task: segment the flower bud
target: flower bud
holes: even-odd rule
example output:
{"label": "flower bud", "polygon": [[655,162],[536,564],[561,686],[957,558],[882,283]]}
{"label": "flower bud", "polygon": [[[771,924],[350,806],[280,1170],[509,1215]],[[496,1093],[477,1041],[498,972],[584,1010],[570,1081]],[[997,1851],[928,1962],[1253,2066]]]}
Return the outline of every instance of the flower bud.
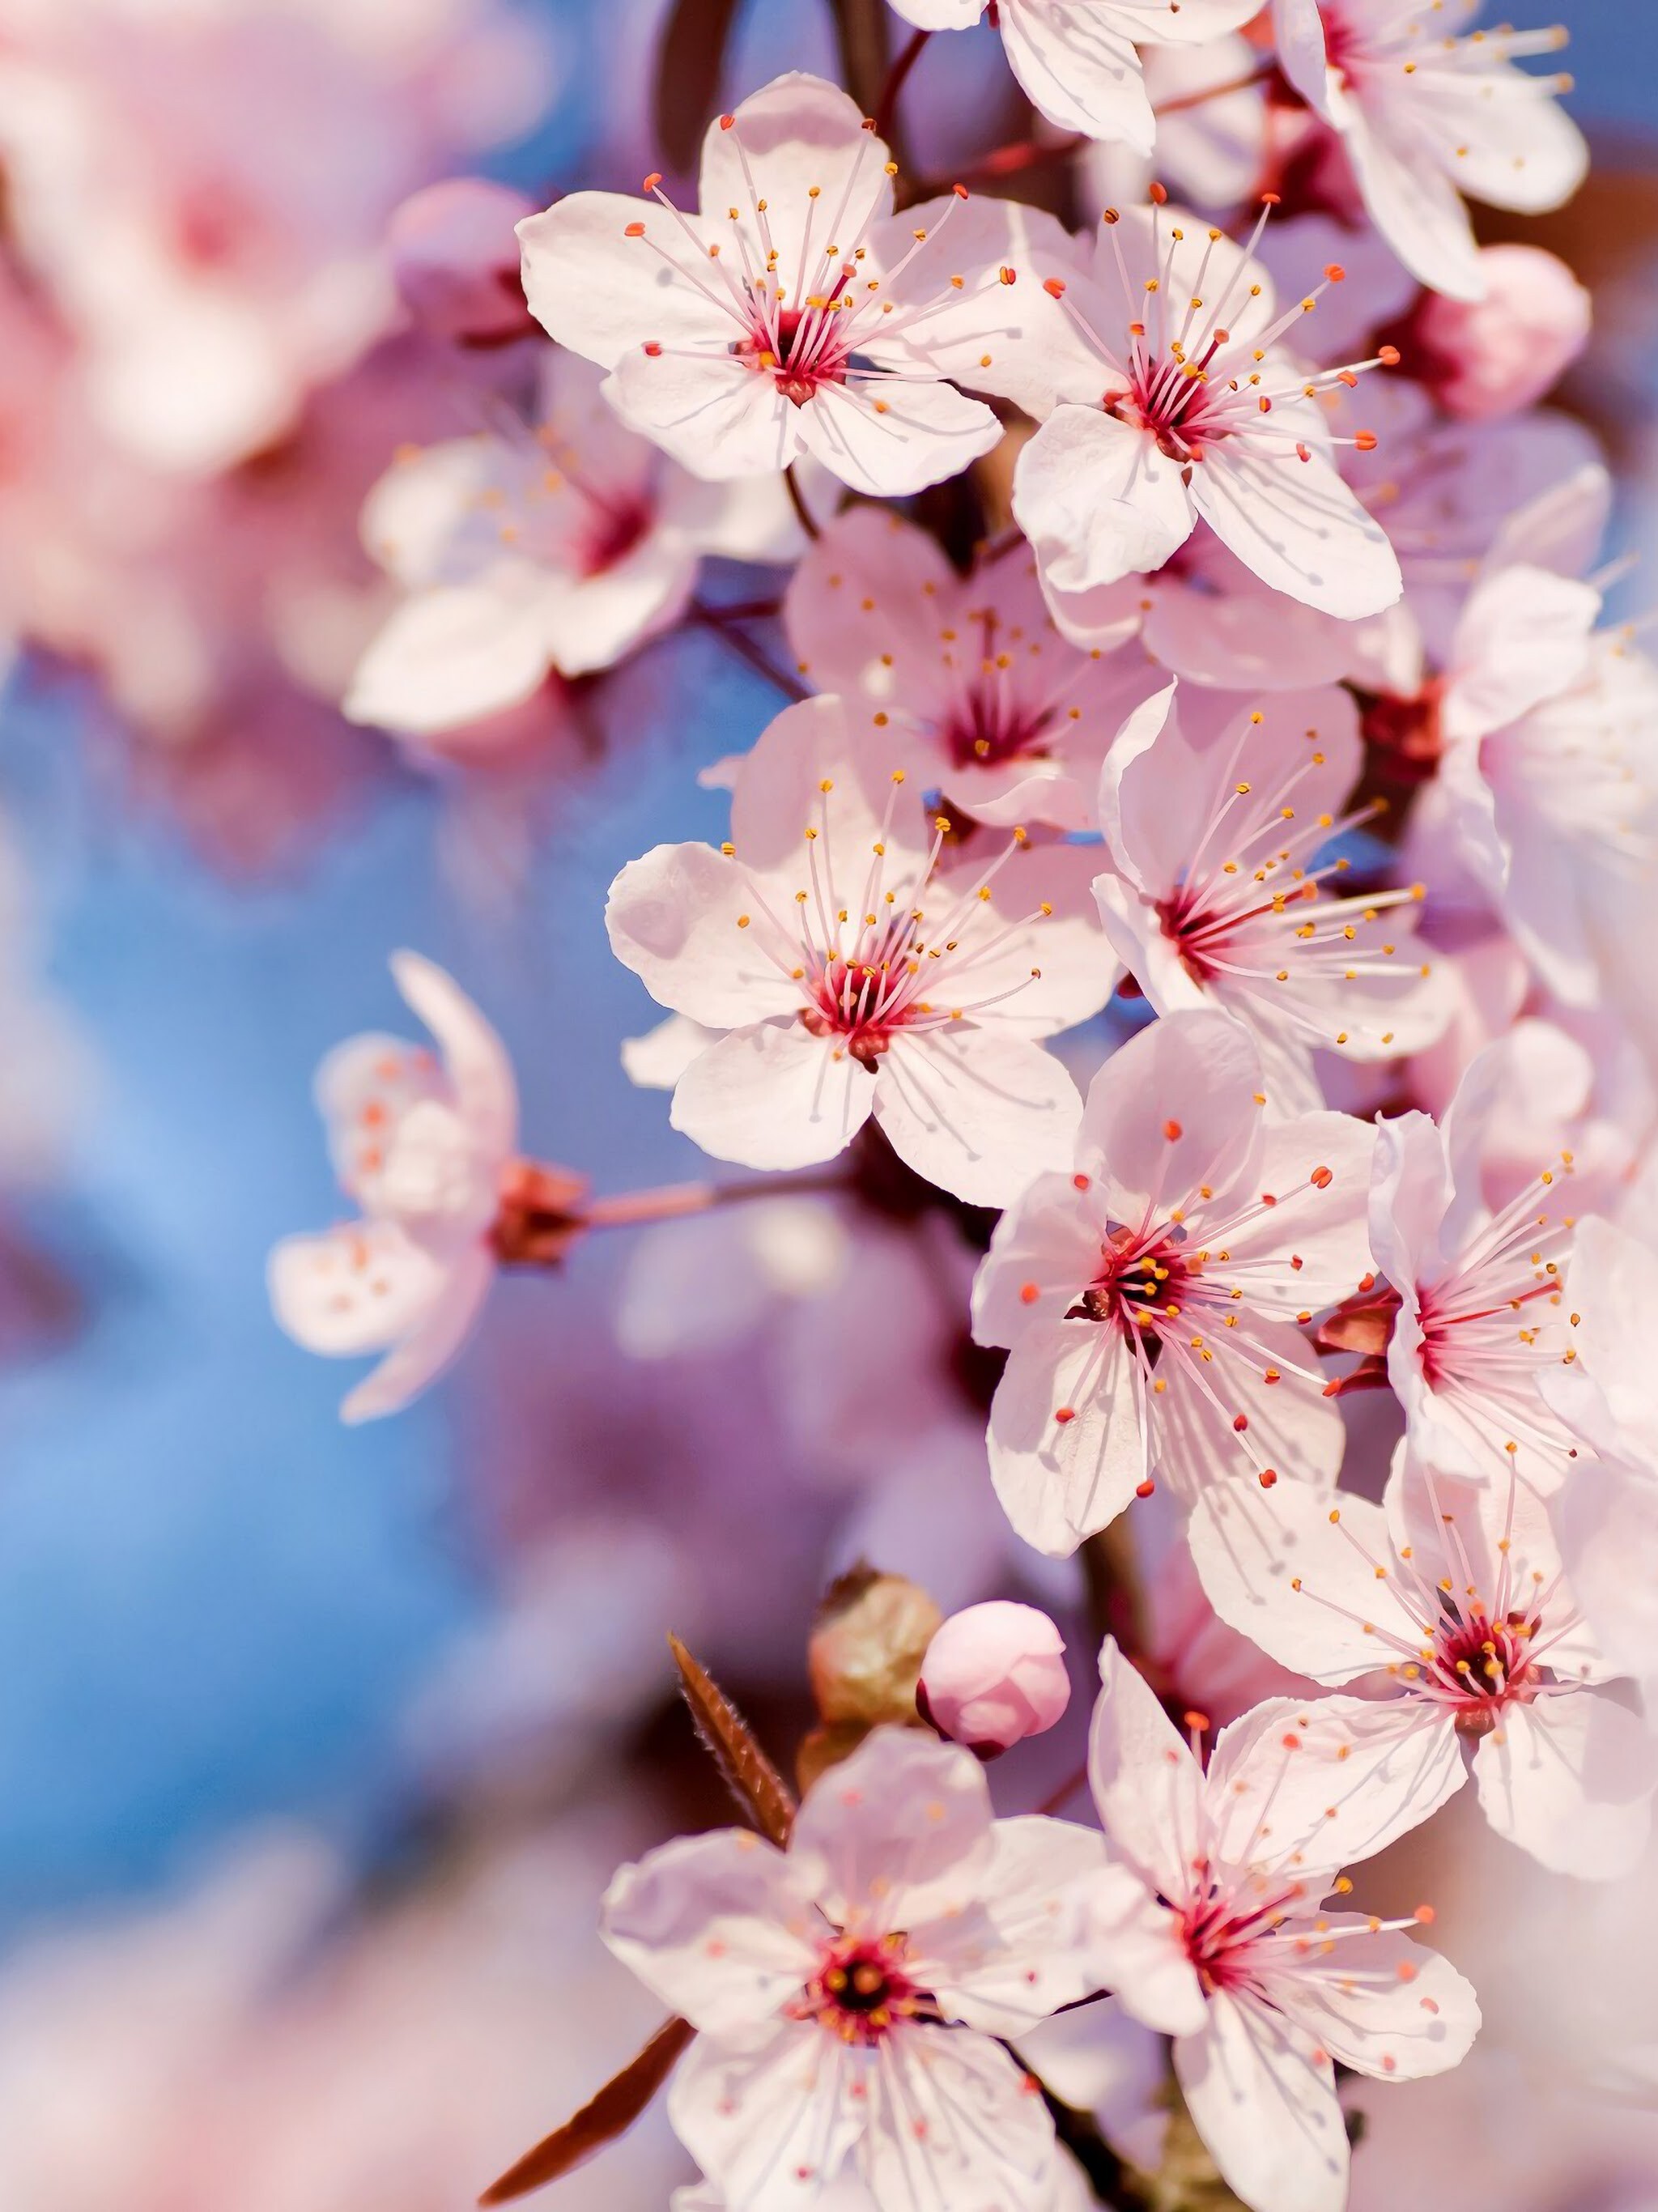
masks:
{"label": "flower bud", "polygon": [[522,194],[483,179],[462,177],[433,185],[413,194],[393,211],[387,234],[395,281],[404,304],[417,324],[432,336],[473,345],[497,344],[529,333],[534,327],[522,293],[515,224],[533,209]]}
{"label": "flower bud", "polygon": [[839,1578],[828,1593],[809,1643],[811,1682],[822,1719],[828,1724],[856,1724],[868,1729],[888,1723],[916,1723],[915,1687],[922,1658],[942,1620],[940,1609],[926,1592],[906,1578],[861,1568]]}
{"label": "flower bud", "polygon": [[1071,1693],[1062,1640],[1054,1621],[1035,1607],[1004,1601],[978,1604],[950,1617],[934,1636],[922,1663],[917,1700],[920,1711],[940,1735],[964,1745],[982,1758],[993,1757],[1024,1737],[1053,1728],[1066,1711]]}
{"label": "flower bud", "polygon": [[1513,413],[1541,398],[1582,350],[1589,334],[1591,296],[1562,260],[1531,245],[1505,244],[1485,247],[1478,258],[1488,289],[1485,299],[1470,302],[1430,294],[1417,313],[1414,333],[1420,368],[1446,411],[1467,421],[1485,420]]}

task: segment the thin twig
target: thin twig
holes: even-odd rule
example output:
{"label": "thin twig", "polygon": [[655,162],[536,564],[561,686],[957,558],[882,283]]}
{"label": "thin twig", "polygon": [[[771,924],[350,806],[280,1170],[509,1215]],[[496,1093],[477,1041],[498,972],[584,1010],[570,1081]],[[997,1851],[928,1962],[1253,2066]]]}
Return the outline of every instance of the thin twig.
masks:
{"label": "thin twig", "polygon": [[1263,64],[1246,75],[1211,87],[1180,95],[1154,106],[1153,113],[1158,118],[1193,108],[1208,101],[1254,88],[1267,82],[1274,73],[1272,64]]}
{"label": "thin twig", "polygon": [[696,622],[726,645],[729,649],[786,698],[797,702],[811,695],[794,677],[780,669],[757,642],[726,617],[725,610],[697,601],[689,609],[689,619]]}
{"label": "thin twig", "polygon": [[821,531],[806,502],[796,477],[794,465],[792,462],[784,471],[784,483],[797,518],[808,538],[815,542],[821,538]]}
{"label": "thin twig", "polygon": [[915,31],[890,68],[874,115],[875,133],[881,138],[888,137],[896,111],[898,99],[907,78],[931,35],[930,31],[923,28]]}

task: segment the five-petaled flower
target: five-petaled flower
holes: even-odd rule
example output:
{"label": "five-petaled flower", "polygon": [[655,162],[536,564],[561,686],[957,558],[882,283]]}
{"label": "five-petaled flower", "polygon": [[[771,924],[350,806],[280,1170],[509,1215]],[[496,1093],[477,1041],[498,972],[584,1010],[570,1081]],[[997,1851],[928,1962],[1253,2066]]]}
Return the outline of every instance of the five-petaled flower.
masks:
{"label": "five-petaled flower", "polygon": [[[785,602],[785,623],[802,673],[817,690],[860,699],[912,734],[919,776],[951,806],[987,824],[1037,823],[1072,830],[1092,829],[1101,763],[1121,722],[1161,680],[1139,652],[1078,651],[1059,635],[1044,601],[1029,547],[1017,542],[957,574],[932,537],[896,515],[859,505],[836,519],[798,566]],[[1137,609],[1119,623],[1113,643],[1127,641],[1139,621]]]}
{"label": "five-petaled flower", "polygon": [[1503,209],[1537,214],[1559,206],[1575,192],[1585,173],[1588,154],[1582,134],[1555,103],[1568,78],[1537,76],[1514,65],[1521,59],[1559,50],[1566,38],[1560,27],[1523,33],[1504,27],[1459,38],[1454,31],[1478,15],[1482,0],[1435,0],[1423,7],[1394,0],[1274,0],[1276,34],[1284,72],[1297,93],[1339,134],[1370,218],[1404,263],[1423,283],[1456,298],[1479,299],[1486,289],[1462,193]]}
{"label": "five-petaled flower", "polygon": [[1159,1013],[1212,1005],[1234,1015],[1257,1040],[1275,1112],[1306,1109],[1323,1103],[1313,1055],[1321,1050],[1365,1062],[1422,1049],[1443,1029],[1451,1006],[1414,939],[1419,887],[1393,888],[1343,898],[1328,893],[1352,868],[1338,840],[1370,817],[1370,809],[1341,812],[1363,760],[1353,700],[1341,690],[1269,696],[1256,708],[1230,695],[1177,685],[1137,708],[1105,758],[1099,814],[1108,866],[1094,884],[1108,937],[1134,981]]}
{"label": "five-petaled flower", "polygon": [[1096,1947],[1102,1978],[1136,2018],[1174,2037],[1174,2067],[1192,2119],[1229,2186],[1253,2212],[1340,2212],[1346,2201],[1349,2144],[1333,2074],[1335,2062],[1377,2080],[1406,2080],[1445,2071],[1464,2057],[1480,2022],[1473,1990],[1445,1960],[1411,1942],[1407,1931],[1430,1911],[1394,1922],[1327,1908],[1325,1900],[1351,1887],[1337,1869],[1377,1850],[1421,1819],[1396,1741],[1366,1730],[1363,1715],[1333,1714],[1333,1701],[1268,1700],[1221,1731],[1206,1770],[1196,1747],[1206,1723],[1194,1713],[1189,1747],[1114,1643],[1105,1644],[1090,1745],[1090,1781],[1117,1874],[1126,1869],[1141,1887],[1138,1911],[1126,1913],[1114,1887],[1099,1913]]}
{"label": "five-petaled flower", "polygon": [[1185,1498],[1232,1474],[1328,1485],[1340,1464],[1342,1425],[1296,1326],[1355,1287],[1367,1266],[1364,1211],[1373,1132],[1352,1117],[1325,1111],[1269,1121],[1260,1060],[1243,1027],[1218,1012],[1175,1013],[1118,1050],[1091,1084],[1072,1167],[1041,1176],[1001,1219],[975,1288],[974,1330],[979,1342],[1012,1347],[992,1407],[989,1436],[993,1478],[1015,1529],[1042,1551],[1068,1553],[1163,1477]]}
{"label": "five-petaled flower", "polygon": [[[1157,129],[1155,112],[1143,80],[1139,46],[1166,45],[1192,48],[1226,36],[1259,13],[1256,0],[1091,0],[1079,7],[1072,0],[995,0],[989,15],[1001,33],[1010,65],[1029,98],[1051,123],[1095,139],[1121,142],[1141,155],[1151,153]],[[985,13],[988,0],[891,0],[896,12],[912,25],[929,32],[971,28]]]}
{"label": "five-petaled flower", "polygon": [[1370,1236],[1376,1261],[1400,1302],[1387,1346],[1387,1372],[1418,1452],[1439,1467],[1489,1481],[1511,1468],[1537,1492],[1558,1489],[1578,1449],[1571,1431],[1552,1406],[1543,1386],[1552,1372],[1576,1358],[1571,1339],[1581,1316],[1566,1307],[1566,1276],[1576,1221],[1570,1203],[1573,1160],[1566,1152],[1497,1208],[1486,1205],[1481,1162],[1500,1109],[1508,1060],[1498,1048],[1488,1048],[1470,1063],[1441,1125],[1417,1110],[1380,1123],[1374,1162]]}
{"label": "five-petaled flower", "polygon": [[1484,1486],[1436,1472],[1401,1449],[1382,1506],[1355,1496],[1327,1500],[1287,1485],[1267,1498],[1227,1488],[1201,1498],[1190,1526],[1193,1556],[1216,1610],[1274,1657],[1321,1683],[1386,1685],[1394,1694],[1380,1705],[1360,1697],[1329,1701],[1322,1714],[1351,1710],[1372,1730],[1393,1725],[1424,1818],[1473,1775],[1491,1826],[1557,1872],[1608,1879],[1631,1871],[1646,1843],[1658,1753],[1642,1719],[1599,1687],[1616,1673],[1594,1645],[1564,1580],[1545,1510],[1514,1474]]}
{"label": "five-petaled flower", "polygon": [[600,396],[601,374],[581,358],[548,349],[534,423],[503,416],[494,429],[401,454],[368,496],[361,520],[364,542],[405,594],[361,659],[343,706],[349,719],[420,737],[497,714],[529,699],[554,671],[572,678],[604,668],[684,617],[703,556],[780,559],[799,550],[803,538],[775,477],[715,484],[689,474],[620,420]]}
{"label": "five-petaled flower", "polygon": [[1345,271],[1333,262],[1314,289],[1280,311],[1266,268],[1218,228],[1156,200],[1150,207],[1106,211],[1090,248],[1026,208],[1006,219],[1022,280],[1017,297],[998,318],[993,301],[944,327],[940,363],[965,380],[1018,403],[1042,424],[1016,464],[1012,506],[1056,603],[1165,563],[1203,520],[1250,570],[1278,592],[1345,620],[1374,615],[1400,599],[1401,572],[1384,529],[1363,508],[1333,465],[1337,440],[1320,398],[1357,382],[1360,371],[1397,361],[1391,349],[1350,366],[1311,373],[1282,345]]}
{"label": "five-petaled flower", "polygon": [[612,947],[665,1006],[719,1034],[677,1077],[671,1121],[714,1155],[758,1168],[796,1168],[834,1158],[872,1115],[897,1152],[922,1176],[972,1203],[1005,1204],[1036,1173],[1068,1158],[1081,1107],[1071,1075],[1039,1041],[1100,1011],[1112,976],[1086,887],[1093,858],[1086,847],[1034,846],[1021,830],[979,833],[957,851],[950,821],[926,813],[914,736],[826,696],[786,709],[737,768],[729,844],[659,846],[622,871],[606,909]]}
{"label": "five-petaled flower", "polygon": [[404,951],[391,963],[401,994],[436,1038],[442,1058],[386,1035],[369,1032],[335,1048],[320,1066],[315,1087],[341,1188],[361,1206],[362,1218],[319,1234],[286,1237],[270,1257],[270,1291],[277,1322],[307,1349],[333,1357],[386,1352],[379,1366],[344,1399],[343,1418],[355,1422],[398,1411],[424,1389],[454,1356],[470,1332],[496,1270],[489,1235],[497,1213],[501,1176],[515,1153],[518,1104],[511,1063],[497,1035],[451,978],[428,961]]}
{"label": "five-petaled flower", "polygon": [[895,215],[889,151],[842,90],[799,72],[778,78],[709,128],[702,155],[700,213],[688,216],[671,204],[653,175],[645,201],[598,191],[573,194],[521,224],[525,296],[551,336],[610,370],[605,390],[622,414],[698,475],[721,478],[778,471],[808,452],[853,488],[878,495],[903,495],[957,472],[998,441],[1001,428],[990,408],[949,386],[928,361],[932,338],[980,289],[1000,287],[1002,224],[957,191]]}
{"label": "five-petaled flower", "polygon": [[1037,2087],[1001,2043],[1095,1990],[1084,1934],[1090,1887],[1111,1881],[1096,1832],[1042,1816],[993,1820],[981,1765],[967,1751],[910,1730],[881,1729],[808,1791],[785,1852],[749,1832],[728,1830],[668,1843],[620,1873],[604,1902],[603,1932],[612,1950],[700,2034],[673,2079],[668,2109],[677,2130],[732,2212],[811,2206],[839,2180],[859,2179],[880,2212],[911,2212],[918,2204],[975,2212],[1048,2202],[1058,2162],[1053,2125]]}

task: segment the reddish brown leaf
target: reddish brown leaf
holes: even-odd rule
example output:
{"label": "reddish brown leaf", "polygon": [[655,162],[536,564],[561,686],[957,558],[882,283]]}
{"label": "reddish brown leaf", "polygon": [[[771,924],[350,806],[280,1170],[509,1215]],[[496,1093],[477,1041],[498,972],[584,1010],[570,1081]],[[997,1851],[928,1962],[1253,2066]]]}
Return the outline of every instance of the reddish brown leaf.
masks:
{"label": "reddish brown leaf", "polygon": [[657,143],[666,164],[681,172],[694,167],[704,130],[717,109],[723,63],[741,0],[673,0],[659,45],[653,98],[653,119]]}
{"label": "reddish brown leaf", "polygon": [[786,1844],[795,1813],[795,1801],[786,1783],[761,1749],[741,1716],[676,1636],[668,1638],[700,1741],[757,1831],[780,1847]]}
{"label": "reddish brown leaf", "polygon": [[483,2191],[478,2203],[486,2208],[508,2203],[561,2178],[624,2132],[641,2115],[695,2033],[688,2022],[677,2017],[669,2019],[635,2058],[565,2124],[541,2142]]}

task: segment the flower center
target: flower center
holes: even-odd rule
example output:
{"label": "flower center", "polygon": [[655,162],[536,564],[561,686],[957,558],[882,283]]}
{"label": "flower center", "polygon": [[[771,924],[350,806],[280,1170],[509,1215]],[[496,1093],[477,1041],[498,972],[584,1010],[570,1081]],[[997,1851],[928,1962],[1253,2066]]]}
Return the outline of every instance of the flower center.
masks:
{"label": "flower center", "polygon": [[914,1984],[906,1971],[907,1943],[902,1934],[874,1940],[842,1935],[825,1946],[818,1969],[793,2009],[796,2017],[814,2020],[848,2045],[868,2049],[879,2045],[896,2024],[932,2011],[932,1999]]}
{"label": "flower center", "polygon": [[1066,1316],[1116,1325],[1127,1334],[1137,1329],[1145,1364],[1154,1366],[1163,1348],[1158,1323],[1177,1319],[1188,1286],[1195,1284],[1201,1273],[1201,1261],[1181,1250],[1179,1231],[1164,1231],[1154,1243],[1139,1244],[1127,1230],[1113,1230],[1112,1242],[1102,1249],[1102,1272]]}
{"label": "flower center", "polygon": [[1441,1615],[1436,1633],[1433,1668],[1443,1689],[1450,1693],[1456,1707],[1455,1725],[1459,1735],[1478,1741],[1497,1727],[1503,1709],[1512,1703],[1529,1701],[1537,1686],[1529,1646],[1540,1624],[1535,1618],[1512,1611],[1497,1623],[1478,1611],[1465,1618],[1452,1606]]}
{"label": "flower center", "polygon": [[976,679],[962,692],[939,733],[954,765],[958,769],[995,766],[1020,757],[1045,755],[1046,718],[1007,695],[1006,687]]}
{"label": "flower center", "polygon": [[909,965],[908,924],[889,930],[886,939],[861,957],[830,958],[813,981],[814,1004],[802,1010],[801,1021],[814,1036],[838,1035],[846,1039],[848,1055],[872,1073],[878,1059],[888,1048],[892,1030],[905,1024],[912,1003],[895,994],[895,975],[908,975]]}
{"label": "flower center", "polygon": [[750,336],[735,343],[732,350],[762,373],[770,373],[778,391],[795,406],[804,405],[824,382],[844,384],[850,353],[841,341],[835,323],[836,309],[828,306],[777,309],[773,327],[757,326]]}
{"label": "flower center", "polygon": [[623,498],[594,505],[590,529],[580,550],[580,569],[585,578],[595,577],[622,563],[647,536],[653,521],[650,507],[642,498]]}
{"label": "flower center", "polygon": [[1230,434],[1233,427],[1224,406],[1215,404],[1202,366],[1218,348],[1212,343],[1197,360],[1188,359],[1181,346],[1172,344],[1171,360],[1145,363],[1137,356],[1133,378],[1128,392],[1108,392],[1101,401],[1105,412],[1121,421],[1151,433],[1163,454],[1183,465],[1201,461],[1205,447]]}

